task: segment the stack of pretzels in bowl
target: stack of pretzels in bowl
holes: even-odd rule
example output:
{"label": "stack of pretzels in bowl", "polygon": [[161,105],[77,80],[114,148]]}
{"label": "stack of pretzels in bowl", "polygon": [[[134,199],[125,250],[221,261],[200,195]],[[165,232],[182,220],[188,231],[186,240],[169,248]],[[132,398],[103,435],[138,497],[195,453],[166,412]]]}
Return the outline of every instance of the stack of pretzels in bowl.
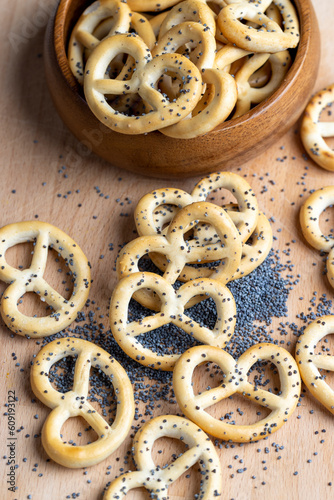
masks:
{"label": "stack of pretzels in bowl", "polygon": [[[278,430],[289,417],[296,407],[300,393],[300,378],[298,368],[293,358],[285,349],[269,343],[259,343],[246,350],[236,362],[224,349],[233,336],[237,315],[235,301],[226,284],[250,273],[264,261],[270,251],[272,243],[272,233],[269,221],[259,210],[255,194],[246,180],[238,175],[230,172],[214,173],[201,180],[190,194],[179,189],[168,188],[156,190],[142,197],[135,210],[135,219],[139,236],[122,248],[118,256],[117,271],[120,280],[113,293],[110,306],[110,321],[112,334],[123,351],[138,363],[154,369],[173,370],[173,386],[178,403],[183,413],[203,430],[220,439],[241,442],[257,441]],[[208,414],[206,408],[232,395],[236,392],[272,411],[268,416],[251,425],[231,425]],[[192,336],[200,345],[175,354],[166,354],[145,345],[137,338],[170,323]],[[276,394],[263,389],[248,380],[249,370],[258,361],[268,361],[277,367],[282,389]],[[225,381],[215,388],[210,388],[196,395],[192,383],[193,373],[197,366],[211,362],[220,367]],[[186,313],[192,305],[209,298],[216,303],[217,319],[213,329],[197,322]],[[228,189],[238,203],[221,207],[205,200],[218,188]],[[129,309],[131,297],[150,310],[151,314],[132,321]],[[161,273],[140,271],[140,261],[145,254],[149,256]],[[183,281],[184,285],[172,287],[178,281]]]}
{"label": "stack of pretzels in bowl", "polygon": [[144,134],[157,130],[170,137],[185,139],[193,138],[211,131],[228,118],[236,118],[248,112],[252,106],[271,96],[283,81],[291,63],[290,49],[295,49],[299,41],[299,20],[295,9],[290,0],[275,2],[268,0],[256,3],[237,0],[225,0],[210,2],[203,0],[166,1],[158,4],[149,1],[125,3],[119,0],[97,0],[85,10],[74,27],[68,44],[68,59],[73,75],[84,88],[85,97],[92,112],[107,127],[123,134]]}

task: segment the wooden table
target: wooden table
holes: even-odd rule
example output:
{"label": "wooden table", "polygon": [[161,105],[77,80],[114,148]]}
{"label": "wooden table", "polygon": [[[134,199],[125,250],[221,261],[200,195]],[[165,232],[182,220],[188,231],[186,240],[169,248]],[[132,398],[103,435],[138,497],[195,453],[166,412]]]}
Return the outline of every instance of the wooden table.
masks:
{"label": "wooden table", "polygon": [[[140,197],[153,189],[172,185],[189,191],[198,179],[176,180],[156,180],[138,176],[116,169],[93,155],[88,156],[58,118],[47,91],[43,69],[43,34],[48,13],[56,1],[16,0],[2,5],[1,16],[2,57],[0,64],[2,78],[1,93],[1,226],[17,221],[37,219],[56,225],[73,237],[84,250],[92,265],[93,283],[90,294],[97,317],[108,328],[107,309],[111,293],[117,281],[113,267],[119,246],[134,237],[133,209]],[[334,498],[334,482],[333,449],[333,416],[306,392],[300,405],[287,424],[267,440],[251,445],[222,447],[219,451],[223,473],[223,498],[243,500],[264,497],[274,500],[287,499]],[[37,342],[11,334],[1,321],[2,360],[1,365],[1,406],[4,414],[8,391],[14,390],[18,399],[16,403],[16,493],[9,492],[4,479],[1,498],[12,499],[57,500],[76,497],[71,494],[80,492],[80,499],[100,499],[106,483],[114,478],[130,445],[130,441],[102,463],[88,470],[68,470],[48,460],[38,436],[49,410],[38,401],[31,403],[33,396],[29,381],[30,361],[40,348]],[[260,157],[244,165],[239,173],[246,176],[258,196],[259,205],[268,217],[274,217],[274,248],[281,250],[282,261],[292,261],[294,277],[300,274],[299,282],[290,293],[288,304],[288,321],[301,325],[297,315],[308,310],[314,290],[331,298],[333,293],[324,275],[322,257],[305,243],[298,222],[299,209],[309,190],[332,184],[333,174],[323,170],[304,158],[296,124],[283,138]],[[314,4],[323,40],[319,74],[313,89],[320,89],[334,81],[332,38],[334,3],[327,0],[317,0]],[[182,479],[170,488],[170,499],[177,500],[195,498],[196,472],[191,481]],[[8,254],[9,261],[28,265],[29,261],[24,248]],[[1,417],[1,456],[5,456],[8,433],[6,416]],[[2,478],[10,471],[5,458],[1,458]],[[55,265],[48,275],[54,283],[59,283]],[[284,341],[291,341],[290,350],[294,350],[296,338],[289,332]],[[273,337],[281,340],[277,327],[280,320],[275,320]],[[162,443],[166,454],[171,453],[170,443]],[[66,435],[71,435],[75,424],[66,426]],[[170,411],[177,414],[178,408],[174,404]],[[26,301],[23,306],[27,309],[33,304]],[[334,217],[330,215],[328,224],[333,225]],[[166,403],[163,409],[167,413],[170,407]],[[291,247],[290,256],[283,252]],[[134,494],[131,498],[147,498]],[[285,155],[285,162],[276,161]],[[274,443],[281,447],[276,453]],[[109,251],[109,243],[113,243],[113,250]],[[130,459],[128,469],[133,468]],[[154,413],[161,414],[162,408]]]}

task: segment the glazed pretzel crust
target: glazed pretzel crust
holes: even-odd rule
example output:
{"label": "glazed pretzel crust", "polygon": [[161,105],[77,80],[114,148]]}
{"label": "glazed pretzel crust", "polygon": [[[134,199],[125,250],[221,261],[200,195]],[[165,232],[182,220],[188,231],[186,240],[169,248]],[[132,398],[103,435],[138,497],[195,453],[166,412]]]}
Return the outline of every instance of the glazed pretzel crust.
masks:
{"label": "glazed pretzel crust", "polygon": [[[51,335],[60,331],[65,328],[75,320],[78,312],[82,309],[88,297],[90,285],[90,267],[86,257],[80,248],[71,238],[58,228],[50,224],[37,221],[28,221],[8,225],[0,229],[0,279],[9,284],[2,297],[0,307],[0,313],[8,328],[19,335],[37,338]],[[73,290],[70,298],[66,299],[47,283],[43,278],[46,268],[49,248],[56,250],[64,260],[72,274]],[[29,268],[22,270],[17,269],[9,265],[5,258],[5,254],[8,249],[20,243],[35,241],[32,261]],[[27,292],[35,292],[41,300],[53,308],[52,315],[43,317],[29,317],[21,313],[18,309],[18,300]]]}
{"label": "glazed pretzel crust", "polygon": [[[300,393],[300,378],[297,366],[292,356],[284,349],[273,344],[260,343],[253,346],[243,353],[236,362],[233,357],[223,350],[215,347],[207,346],[194,347],[184,353],[177,362],[173,374],[173,386],[178,403],[183,413],[208,433],[225,441],[244,442],[257,441],[278,430],[291,415],[296,407]],[[251,425],[232,425],[213,417],[207,413],[205,409],[234,394],[235,392],[258,404],[272,410],[268,416]],[[281,384],[280,396],[251,384],[247,379],[247,374],[251,367],[259,360],[267,360],[275,365],[279,373]],[[195,395],[192,386],[192,378],[195,368],[205,362],[212,362],[218,365],[225,375],[223,384]]]}
{"label": "glazed pretzel crust", "polygon": [[[102,461],[120,446],[126,437],[131,426],[134,414],[134,399],[131,383],[125,371],[119,363],[104,350],[92,343],[75,338],[61,338],[53,341],[41,349],[34,360],[31,372],[31,386],[36,397],[52,410],[45,422],[42,431],[42,444],[48,455],[56,462],[66,467],[77,468],[92,466]],[[92,367],[100,368],[112,381],[115,394],[117,398],[117,411],[115,419],[111,427],[107,422],[94,408],[87,399],[89,387],[89,374]],[[69,444],[65,444],[60,436],[63,424],[70,418],[81,416],[97,433],[98,439],[90,444],[73,446]],[[51,366],[62,358],[78,355],[75,366],[73,389],[63,394],[53,388],[48,377]]]}
{"label": "glazed pretzel crust", "polygon": [[334,355],[315,354],[316,344],[324,337],[330,334],[334,334],[334,316],[328,315],[317,319],[307,326],[302,335],[297,341],[296,350],[296,359],[302,379],[305,384],[314,397],[322,403],[330,412],[334,414],[334,390],[329,386],[325,380],[325,376],[319,372],[319,369],[334,371]]}
{"label": "glazed pretzel crust", "polygon": [[323,138],[334,136],[334,122],[321,122],[320,117],[321,113],[327,106],[331,106],[334,102],[334,83],[332,85],[317,93],[311,100],[306,108],[302,122],[301,129],[301,137],[304,147],[311,158],[319,165],[329,171],[334,171],[334,152],[326,143]]}
{"label": "glazed pretzel crust", "polygon": [[[138,335],[144,334],[165,325],[172,323],[202,343],[223,348],[232,337],[236,321],[236,308],[233,296],[227,288],[215,280],[203,279],[195,280],[185,284],[180,289],[176,290],[164,279],[152,273],[135,273],[121,280],[115,288],[111,299],[110,310],[110,321],[112,334],[119,345],[126,354],[139,363],[152,368],[166,370],[172,370],[180,354],[161,355],[144,346],[137,339]],[[140,320],[129,322],[128,317],[128,310],[130,299],[135,292],[147,288],[156,293],[161,302],[161,308],[159,313],[148,316]],[[210,297],[215,301],[217,313],[217,320],[213,329],[201,325],[185,314],[185,306],[191,299],[198,295],[205,299]]]}
{"label": "glazed pretzel crust", "polygon": [[[199,496],[202,500],[211,500],[216,497],[220,497],[222,479],[220,462],[216,451],[209,437],[198,427],[188,420],[177,416],[163,415],[146,422],[137,434],[133,444],[134,460],[137,471],[123,474],[111,484],[105,495],[106,500],[123,499],[128,492],[135,488],[143,486],[151,493],[151,497],[157,500],[166,500],[168,496],[167,488],[200,460],[203,474]],[[165,468],[157,467],[152,458],[152,450],[154,442],[161,437],[180,439],[189,447],[184,453],[171,464]]]}

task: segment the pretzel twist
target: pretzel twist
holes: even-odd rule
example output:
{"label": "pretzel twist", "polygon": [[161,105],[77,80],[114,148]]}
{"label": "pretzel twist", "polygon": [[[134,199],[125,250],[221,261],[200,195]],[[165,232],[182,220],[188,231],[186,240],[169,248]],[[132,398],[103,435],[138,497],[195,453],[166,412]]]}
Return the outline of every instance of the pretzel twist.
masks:
{"label": "pretzel twist", "polygon": [[[160,355],[149,348],[143,346],[141,342],[137,340],[137,336],[145,334],[167,324],[173,324],[181,330],[180,334],[184,331],[200,342],[223,348],[233,335],[236,321],[236,308],[234,298],[230,291],[216,280],[198,279],[185,284],[176,290],[164,279],[152,273],[134,273],[120,281],[113,292],[110,307],[110,321],[112,334],[119,345],[126,354],[139,363],[157,369],[172,370],[181,354]],[[159,313],[144,318],[136,321],[128,321],[128,312],[130,299],[135,292],[147,288],[156,293],[160,300],[161,306]],[[199,295],[205,299],[211,297],[215,302],[217,313],[217,319],[213,330],[198,323],[185,314],[185,306],[192,298]]]}
{"label": "pretzel twist", "polygon": [[306,108],[302,122],[300,134],[303,144],[310,157],[319,165],[329,171],[334,171],[334,151],[328,146],[323,138],[334,136],[334,122],[320,122],[320,114],[328,107],[332,105],[334,101],[334,84],[315,94]]}
{"label": "pretzel twist", "polygon": [[[94,114],[108,127],[126,134],[134,134],[145,133],[171,125],[188,115],[196,105],[201,96],[202,82],[200,74],[196,66],[184,56],[177,54],[166,54],[158,56],[152,59],[151,52],[139,36],[131,34],[118,34],[104,40],[97,46],[87,62],[84,84],[85,95],[89,106]],[[137,93],[152,109],[148,113],[138,116],[128,116],[115,110],[105,98],[105,94],[122,95]],[[106,71],[110,62],[120,53],[126,53],[132,56],[137,63],[130,79],[123,81],[117,79],[105,78]],[[180,78],[183,84],[182,91],[175,101],[171,102],[154,87],[162,74],[168,71]]]}
{"label": "pretzel twist", "polygon": [[[169,415],[163,415],[146,422],[137,434],[133,444],[134,460],[137,470],[123,474],[112,482],[105,495],[106,500],[123,499],[129,491],[135,488],[143,487],[149,491],[151,497],[157,500],[165,500],[168,495],[168,487],[199,461],[200,462],[202,475],[199,497],[203,500],[211,500],[216,497],[220,497],[222,480],[220,462],[216,451],[209,437],[193,423],[181,417]],[[189,448],[171,464],[163,468],[156,466],[152,458],[152,449],[155,441],[162,437],[167,437],[181,440]]]}
{"label": "pretzel twist", "polygon": [[[243,353],[236,362],[230,354],[218,348],[209,346],[202,346],[194,347],[184,353],[177,362],[173,372],[173,386],[178,403],[183,413],[208,433],[216,437],[227,441],[242,442],[258,441],[275,432],[283,425],[295,410],[300,393],[300,378],[297,366],[292,356],[284,349],[271,344],[261,343],[253,346]],[[211,416],[205,411],[208,407],[236,393],[272,411],[269,415],[253,424],[247,425],[232,425]],[[275,365],[278,371],[281,383],[280,396],[251,384],[247,379],[248,372],[255,363],[259,361],[269,361]],[[209,389],[195,396],[192,384],[192,378],[195,368],[205,362],[212,362],[218,365],[224,374],[224,380],[221,386]]]}
{"label": "pretzel twist", "polygon": [[[94,465],[102,461],[120,446],[126,437],[131,425],[134,414],[134,401],[131,383],[125,371],[119,363],[105,351],[92,343],[74,338],[62,338],[49,343],[39,352],[34,360],[31,372],[31,383],[34,394],[47,406],[52,409],[45,422],[42,431],[42,444],[48,455],[56,462],[66,467],[73,468],[80,468]],[[116,406],[117,412],[113,424],[110,426],[88,401],[89,379],[89,374],[92,367],[102,370],[112,381],[115,394],[117,398]],[[87,445],[73,446],[62,441],[61,434],[62,427],[69,418],[81,416],[94,429],[98,436],[97,440]],[[74,376],[73,389],[63,394],[53,388],[48,377],[51,366],[58,361],[67,356],[77,356]]]}
{"label": "pretzel twist", "polygon": [[[167,230],[166,235],[151,235],[139,237],[127,244],[119,253],[117,264],[117,272],[119,279],[139,271],[138,264],[141,257],[152,252],[160,253],[167,257],[168,263],[163,276],[171,285],[178,279],[186,263],[221,260],[220,264],[212,272],[212,277],[224,284],[228,282],[239,266],[241,255],[241,241],[236,228],[230,218],[223,209],[206,202],[199,202],[185,207],[177,213]],[[193,227],[202,221],[215,227],[218,238],[218,242],[202,243],[198,245],[193,245],[189,242],[184,240],[184,235]],[[138,291],[134,296],[144,306],[154,310],[158,306],[152,294],[142,293]],[[191,300],[188,306],[193,305]]]}
{"label": "pretzel twist", "polygon": [[[299,41],[299,26],[298,17],[294,7],[289,0],[280,0],[278,6],[283,19],[284,26],[284,30],[273,20],[268,17],[255,6],[246,2],[235,3],[228,5],[220,11],[217,20],[218,25],[222,33],[231,43],[235,43],[240,48],[254,52],[266,52],[273,53],[296,47]],[[240,19],[249,21],[260,27],[258,29],[242,23]]]}
{"label": "pretzel twist", "polygon": [[330,412],[334,414],[334,390],[327,384],[325,375],[321,374],[319,370],[334,371],[334,356],[330,354],[316,354],[315,351],[317,345],[320,340],[327,335],[334,334],[334,316],[328,315],[317,319],[307,326],[302,335],[297,341],[296,350],[296,359],[302,379],[305,384],[314,397],[322,403]]}
{"label": "pretzel twist", "polygon": [[130,27],[130,19],[131,11],[127,4],[119,0],[98,0],[88,7],[80,17],[72,32],[68,48],[68,60],[72,73],[81,85],[84,81],[84,49],[94,49],[100,43],[100,39],[93,32],[103,20],[109,19],[108,32],[103,36],[109,36],[113,35],[117,32],[128,32]]}
{"label": "pretzel twist", "polygon": [[[78,312],[82,309],[88,297],[90,285],[90,268],[86,257],[77,244],[67,235],[59,229],[49,224],[37,221],[30,221],[7,225],[0,229],[0,279],[9,284],[2,296],[0,307],[0,313],[8,328],[19,335],[37,338],[54,334],[65,328],[75,320]],[[56,250],[65,261],[70,270],[72,276],[73,290],[70,298],[66,299],[42,278],[46,269],[49,248]],[[34,242],[34,249],[32,261],[29,268],[22,270],[17,269],[9,265],[4,257],[7,249],[24,242]],[[40,317],[29,317],[18,311],[18,302],[21,297],[28,292],[35,292],[42,301],[52,307],[53,311],[50,316]]]}
{"label": "pretzel twist", "polygon": [[302,231],[305,238],[313,248],[329,253],[327,261],[327,277],[332,287],[334,288],[334,240],[332,236],[322,234],[319,223],[321,213],[328,207],[334,203],[334,186],[327,186],[316,191],[309,196],[302,206],[300,212],[300,222]]}

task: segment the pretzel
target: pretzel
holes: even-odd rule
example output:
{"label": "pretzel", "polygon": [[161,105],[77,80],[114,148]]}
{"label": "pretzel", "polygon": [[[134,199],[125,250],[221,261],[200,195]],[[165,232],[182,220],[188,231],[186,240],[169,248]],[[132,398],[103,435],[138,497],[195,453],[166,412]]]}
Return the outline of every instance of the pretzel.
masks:
{"label": "pretzel", "polygon": [[[134,488],[143,487],[150,492],[150,497],[159,500],[166,500],[168,496],[168,487],[199,461],[200,465],[201,475],[200,493],[194,497],[204,500],[210,500],[221,496],[222,479],[220,462],[216,451],[209,437],[193,423],[181,417],[169,415],[163,415],[146,422],[137,434],[133,444],[134,461],[136,465],[137,471],[130,472],[123,474],[113,481],[104,496],[105,500],[122,499]],[[165,467],[156,466],[152,458],[152,450],[154,442],[161,437],[167,437],[181,440],[186,444],[188,449],[171,464]]]}
{"label": "pretzel", "polygon": [[[254,230],[257,222],[258,214],[258,206],[255,194],[247,181],[240,176],[231,172],[217,172],[207,176],[197,183],[190,195],[183,190],[171,188],[163,188],[152,192],[144,196],[139,202],[135,210],[135,217],[136,227],[139,235],[147,235],[160,234],[164,231],[155,214],[158,206],[169,204],[182,208],[189,204],[207,200],[215,189],[223,188],[231,192],[237,201],[239,209],[236,213],[235,208],[226,211],[238,229],[241,238],[243,242],[247,240]],[[166,223],[168,218],[162,222]],[[174,214],[172,213],[171,220]]]}
{"label": "pretzel", "polygon": [[296,350],[296,359],[302,379],[305,384],[314,397],[322,403],[330,412],[334,414],[334,390],[329,386],[325,380],[326,377],[319,372],[320,369],[330,371],[334,371],[334,359],[333,355],[327,354],[315,354],[316,345],[325,336],[334,333],[334,316],[328,315],[317,319],[307,326],[302,335],[297,341]]}
{"label": "pretzel", "polygon": [[202,69],[202,80],[207,85],[207,89],[204,95],[192,112],[192,116],[184,119],[175,124],[161,130],[162,133],[170,137],[188,139],[209,133],[211,131],[226,120],[233,110],[237,100],[237,90],[235,81],[232,76],[227,73],[223,73],[215,69]]}
{"label": "pretzel", "polygon": [[[233,335],[236,321],[236,305],[232,294],[226,287],[215,280],[203,279],[194,280],[185,284],[176,290],[164,279],[153,273],[134,273],[120,281],[113,292],[110,307],[110,321],[112,333],[116,341],[125,353],[139,363],[152,368],[166,370],[172,370],[180,354],[161,355],[144,346],[137,339],[138,335],[147,333],[167,324],[172,324],[184,331],[200,342],[223,348]],[[141,320],[129,322],[128,317],[129,303],[134,293],[147,288],[155,292],[160,299],[161,308],[158,314],[148,316]],[[216,304],[217,320],[213,329],[201,325],[185,314],[185,305],[194,297],[199,296],[206,298],[211,297]]]}
{"label": "pretzel", "polygon": [[[266,52],[273,53],[296,47],[299,41],[299,26],[298,17],[295,9],[290,0],[280,0],[278,6],[283,19],[284,30],[273,20],[268,17],[255,6],[246,2],[235,3],[228,5],[220,11],[217,20],[218,25],[222,33],[231,43],[235,43],[240,48],[254,52]],[[257,29],[242,23],[240,19],[250,21],[260,27]]]}
{"label": "pretzel", "polygon": [[[277,431],[287,420],[295,409],[299,399],[301,384],[297,365],[292,356],[284,349],[273,344],[260,343],[253,346],[243,353],[236,362],[232,356],[217,347],[203,346],[194,347],[184,353],[177,362],[173,372],[173,386],[177,401],[183,413],[208,433],[220,439],[236,442],[247,442],[260,440]],[[269,415],[253,424],[247,425],[232,425],[211,416],[205,411],[208,407],[236,393],[272,411]],[[278,371],[281,383],[280,396],[252,384],[247,379],[248,372],[257,361],[269,361],[275,365]],[[224,380],[221,386],[206,390],[195,396],[192,384],[192,378],[195,367],[204,363],[214,362],[224,372]]]}
{"label": "pretzel", "polygon": [[[285,76],[291,65],[291,56],[287,50],[274,54],[255,54],[246,62],[236,75],[235,80],[237,85],[238,93],[236,106],[236,110],[233,116],[235,118],[241,116],[246,113],[251,109],[251,104],[258,104],[272,95],[281,84]],[[249,80],[251,76],[267,62],[269,61],[271,68],[271,76],[268,82],[263,87],[257,88],[252,87]]]}
{"label": "pretzel", "polygon": [[100,23],[106,19],[111,18],[110,28],[107,36],[111,36],[117,32],[128,32],[130,27],[130,18],[131,12],[127,4],[119,0],[98,0],[88,7],[80,17],[71,34],[68,50],[68,61],[73,74],[82,86],[84,79],[84,62],[83,58],[84,48],[89,49],[93,49],[100,43],[100,39],[96,37],[93,33]]}
{"label": "pretzel", "polygon": [[[84,305],[88,297],[90,285],[90,266],[84,254],[77,244],[61,230],[50,224],[37,221],[22,222],[10,224],[0,229],[0,279],[9,284],[2,296],[0,307],[1,316],[10,330],[22,336],[37,338],[51,335],[60,331],[65,328],[73,322]],[[72,275],[73,289],[70,299],[66,299],[47,283],[43,277],[46,268],[49,247],[53,249],[64,259]],[[21,296],[29,292],[34,292],[53,309],[51,315],[43,317],[29,317],[21,313],[18,309],[18,302]],[[34,249],[32,261],[29,268],[22,270],[17,269],[9,265],[5,258],[5,254],[8,249],[22,242],[34,242]]]}
{"label": "pretzel", "polygon": [[[166,235],[151,235],[139,237],[127,244],[119,253],[116,269],[119,279],[139,271],[138,264],[141,257],[152,252],[160,253],[167,257],[168,263],[163,276],[172,285],[179,277],[186,263],[195,262],[221,260],[220,264],[211,273],[214,279],[226,284],[238,268],[241,257],[241,242],[237,230],[230,218],[224,210],[210,203],[200,202],[185,207],[178,212],[169,226]],[[198,245],[193,245],[189,242],[184,240],[184,234],[201,221],[213,225],[218,237],[218,242],[202,243]],[[160,307],[152,294],[142,293],[138,291],[133,298],[149,309],[155,310]],[[193,305],[191,300],[187,306]],[[199,276],[194,275],[194,279]]]}
{"label": "pretzel", "polygon": [[323,110],[332,105],[334,101],[334,83],[332,85],[317,93],[311,100],[306,108],[302,122],[300,131],[303,144],[308,154],[317,164],[329,171],[334,171],[334,152],[326,143],[322,137],[334,137],[334,126],[333,122],[320,122],[320,116]]}
{"label": "pretzel", "polygon": [[329,253],[327,261],[327,276],[330,284],[334,289],[334,242],[333,237],[325,235],[322,232],[319,225],[320,214],[328,207],[334,203],[334,186],[327,186],[316,191],[309,196],[302,206],[300,212],[300,223],[303,234],[308,243],[314,248]]}
{"label": "pretzel", "polygon": [[[53,341],[42,348],[34,360],[31,372],[31,384],[34,394],[47,406],[52,409],[45,422],[42,431],[42,444],[47,454],[56,462],[66,467],[77,468],[92,466],[102,461],[117,449],[125,439],[131,426],[134,413],[134,399],[131,383],[125,371],[119,363],[104,350],[92,343],[75,338],[61,338]],[[117,395],[117,411],[114,422],[111,427],[107,422],[94,408],[88,401],[89,381],[89,374],[92,367],[102,370],[112,381],[115,395]],[[73,446],[62,441],[61,434],[62,427],[69,418],[81,416],[97,433],[98,439],[90,444]],[[53,388],[48,377],[49,370],[53,364],[67,356],[77,356],[74,376],[73,389],[63,394]]]}
{"label": "pretzel", "polygon": [[[145,133],[171,125],[188,115],[200,99],[202,86],[201,76],[196,66],[184,56],[177,54],[165,54],[151,59],[151,54],[147,46],[136,34],[118,34],[104,40],[97,46],[87,62],[84,89],[87,102],[90,108],[100,121],[110,128],[126,134],[138,134]],[[138,92],[139,96],[154,109],[144,115],[136,116],[128,116],[118,112],[105,99],[106,94],[124,95]],[[111,60],[120,53],[128,53],[136,60],[136,66],[130,79],[125,81],[105,78],[105,72]],[[178,76],[183,82],[182,92],[175,101],[170,102],[153,86],[165,71],[169,71]]]}

